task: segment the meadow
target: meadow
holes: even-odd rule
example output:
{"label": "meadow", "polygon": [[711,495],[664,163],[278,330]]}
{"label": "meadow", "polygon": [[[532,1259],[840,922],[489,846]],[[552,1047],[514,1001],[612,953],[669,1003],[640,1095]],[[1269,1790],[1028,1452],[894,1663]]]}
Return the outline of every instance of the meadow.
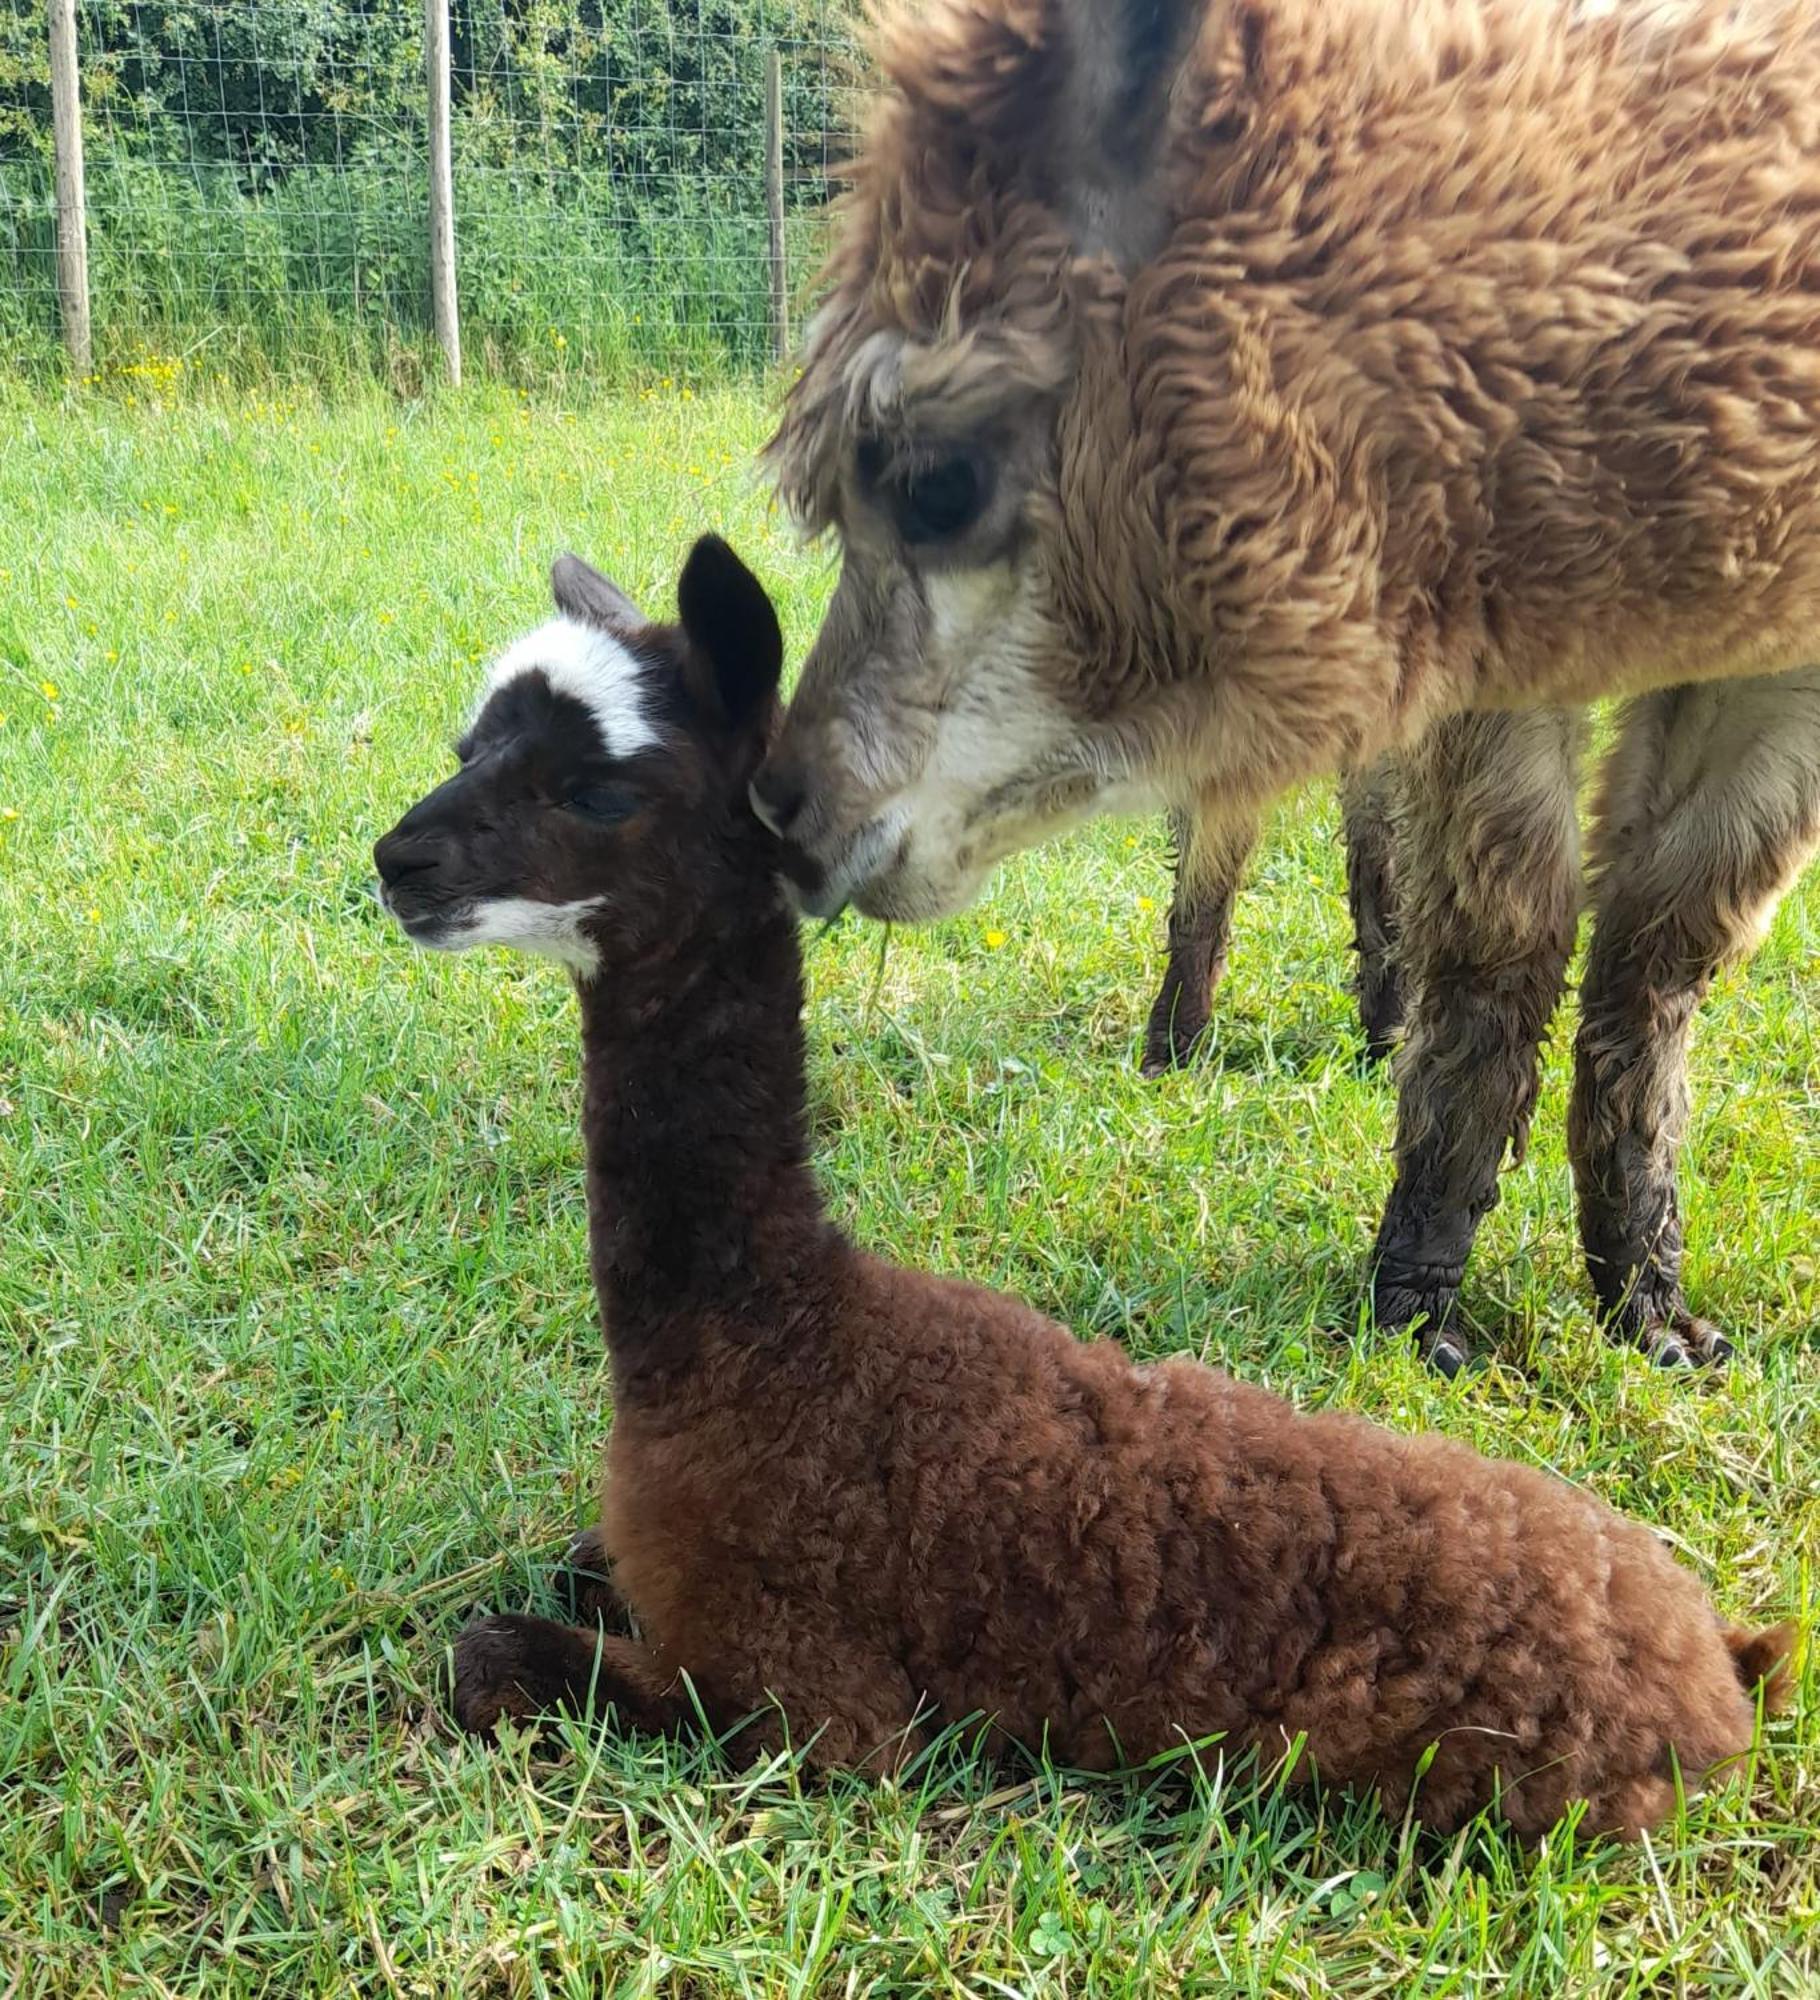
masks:
{"label": "meadow", "polygon": [[[502,955],[435,959],[406,947],[371,898],[369,844],[441,772],[481,660],[544,610],[547,559],[573,545],[657,609],[696,530],[725,529],[775,587],[798,658],[832,576],[771,517],[748,469],[770,397],[661,378],[617,394],[483,390],[423,401],[202,385],[153,356],[84,395],[0,387],[0,1994],[25,1995],[1802,1995],[1820,1993],[1820,1682],[1812,1668],[1742,1784],[1697,1801],[1640,1849],[1588,1844],[1570,1825],[1527,1854],[1489,1825],[1439,1843],[1373,1805],[1307,1794],[1209,1744],[1116,1780],[983,1765],[959,1730],[893,1788],[803,1784],[789,1765],[741,1771],[714,1752],[567,1729],[554,1753],[457,1741],[433,1699],[440,1649],[476,1607],[542,1605],[550,1558],[585,1519],[609,1411],[585,1259],[572,1002],[559,972]],[[1205,1061],[1158,1085],[1135,1067],[1170,887],[1161,827],[1112,822],[1007,868],[972,914],[919,934],[843,925],[808,946],[819,1157],[834,1210],[872,1246],[1007,1287],[1144,1357],[1187,1350],[1289,1394],[1550,1466],[1657,1525],[1734,1614],[1811,1615],[1820,1520],[1820,878],[1790,898],[1757,960],[1722,979],[1699,1023],[1685,1185],[1692,1292],[1742,1349],[1726,1376],[1670,1376],[1600,1338],[1577,1257],[1564,1148],[1565,1012],[1531,1149],[1484,1231],[1466,1295],[1487,1365],[1450,1386],[1358,1323],[1359,1278],[1387,1176],[1391,1091],[1357,1062],[1334,806],[1324,791],[1286,806],[1248,879]]]}

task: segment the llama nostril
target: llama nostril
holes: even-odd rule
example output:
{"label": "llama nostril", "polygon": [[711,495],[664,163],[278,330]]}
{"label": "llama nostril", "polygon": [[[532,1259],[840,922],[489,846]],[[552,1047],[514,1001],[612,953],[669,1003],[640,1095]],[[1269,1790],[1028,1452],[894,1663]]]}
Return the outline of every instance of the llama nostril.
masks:
{"label": "llama nostril", "polygon": [[749,794],[754,813],[765,827],[780,838],[787,838],[800,818],[807,798],[807,785],[801,769],[793,764],[775,763],[764,766],[752,781]]}

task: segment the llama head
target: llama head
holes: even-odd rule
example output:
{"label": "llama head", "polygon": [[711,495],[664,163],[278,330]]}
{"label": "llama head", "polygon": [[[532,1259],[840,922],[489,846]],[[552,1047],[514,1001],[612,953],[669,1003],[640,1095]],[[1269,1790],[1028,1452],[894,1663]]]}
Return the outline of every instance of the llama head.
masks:
{"label": "llama head", "polygon": [[869,915],[919,921],[964,905],[996,860],[1097,809],[1152,804],[1156,759],[1135,753],[1128,705],[1116,732],[1103,727],[1120,656],[1145,644],[1126,612],[1096,602],[1096,575],[1117,575],[1121,599],[1145,598],[1145,501],[1122,354],[1121,316],[1133,271],[1163,245],[1171,220],[1166,134],[1171,88],[1218,0],[905,0],[882,33],[888,91],[860,150],[819,310],[768,456],[785,498],[811,531],[833,533],[843,556],[839,586],[753,800],[756,809],[796,852],[808,907],[824,915],[850,898]]}
{"label": "llama head", "polygon": [[760,837],[745,795],[770,733],[783,654],[777,619],[762,587],[724,542],[709,536],[693,548],[679,581],[679,622],[671,627],[648,623],[616,585],[571,555],[560,558],[551,574],[557,616],[510,647],[490,669],[470,723],[455,749],[461,768],[412,808],[373,850],[383,903],[416,943],[445,951],[498,943],[553,957],[584,978],[671,935],[708,891],[733,842]]}

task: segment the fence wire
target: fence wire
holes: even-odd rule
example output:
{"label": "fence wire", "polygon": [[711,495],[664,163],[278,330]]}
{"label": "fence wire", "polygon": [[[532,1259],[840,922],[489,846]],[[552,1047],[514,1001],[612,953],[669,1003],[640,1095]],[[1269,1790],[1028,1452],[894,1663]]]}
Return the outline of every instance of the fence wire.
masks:
{"label": "fence wire", "polygon": [[[783,75],[786,233],[794,282],[811,272],[859,81],[854,0],[452,0],[451,39],[457,269],[469,366],[557,368],[759,361],[767,351],[769,260],[764,184],[764,83],[767,54],[778,52]],[[421,0],[79,0],[91,296],[99,352],[256,346],[281,361],[301,347],[368,351],[421,345],[430,321],[424,22]],[[0,342],[27,352],[56,340],[52,150],[43,7],[27,3],[0,14]]]}

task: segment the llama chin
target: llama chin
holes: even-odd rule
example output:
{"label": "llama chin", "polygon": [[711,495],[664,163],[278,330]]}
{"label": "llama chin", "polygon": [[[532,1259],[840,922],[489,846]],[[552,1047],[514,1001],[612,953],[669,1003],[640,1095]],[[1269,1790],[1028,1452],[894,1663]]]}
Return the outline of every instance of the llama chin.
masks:
{"label": "llama chin", "polygon": [[580,976],[592,976],[599,968],[600,952],[584,931],[584,922],[603,908],[603,898],[587,898],[559,905],[522,897],[499,897],[480,903],[438,938],[423,940],[439,950],[457,951],[489,946],[511,947],[554,960]]}

